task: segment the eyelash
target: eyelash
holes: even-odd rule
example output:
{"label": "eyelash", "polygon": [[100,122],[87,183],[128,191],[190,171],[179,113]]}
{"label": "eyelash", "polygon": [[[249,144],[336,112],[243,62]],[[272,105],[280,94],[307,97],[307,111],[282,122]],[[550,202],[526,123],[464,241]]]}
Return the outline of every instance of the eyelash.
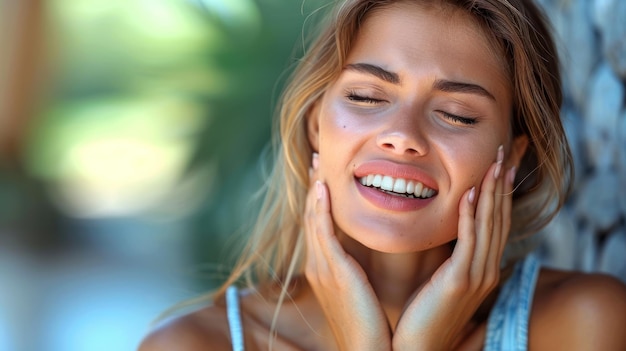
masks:
{"label": "eyelash", "polygon": [[359,103],[374,104],[378,104],[382,102],[383,102],[383,100],[377,99],[372,98],[367,96],[361,95],[353,91],[348,91],[346,94],[346,98],[351,101]]}
{"label": "eyelash", "polygon": [[452,121],[453,122],[459,123],[467,125],[473,125],[477,123],[477,119],[475,118],[465,117],[452,114],[449,113],[444,111],[439,111],[444,117]]}
{"label": "eyelash", "polygon": [[[373,104],[379,104],[385,100],[376,99],[363,95],[359,94],[354,91],[347,91],[346,98],[351,101],[359,103]],[[473,118],[455,115],[444,111],[437,111],[440,113],[447,119],[451,120],[452,122],[459,123],[466,125],[473,125],[477,123],[477,119]]]}

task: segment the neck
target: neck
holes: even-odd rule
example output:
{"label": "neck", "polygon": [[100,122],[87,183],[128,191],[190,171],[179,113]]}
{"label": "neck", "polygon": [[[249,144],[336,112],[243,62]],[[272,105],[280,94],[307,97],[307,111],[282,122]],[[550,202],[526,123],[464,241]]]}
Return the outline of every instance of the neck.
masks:
{"label": "neck", "polygon": [[449,245],[444,245],[424,251],[408,253],[385,253],[372,250],[344,235],[342,242],[344,249],[356,259],[364,270],[389,320],[390,324],[394,330],[404,308],[409,301],[430,278],[435,272],[451,254],[451,249]]}

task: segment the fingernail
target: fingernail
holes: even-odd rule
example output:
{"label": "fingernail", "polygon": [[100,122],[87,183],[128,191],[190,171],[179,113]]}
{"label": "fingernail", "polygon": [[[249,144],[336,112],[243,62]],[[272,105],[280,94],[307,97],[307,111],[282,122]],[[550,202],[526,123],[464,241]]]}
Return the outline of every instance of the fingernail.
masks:
{"label": "fingernail", "polygon": [[497,163],[496,168],[494,173],[494,177],[497,179],[500,175],[504,156],[503,146],[501,144],[498,148],[497,155]]}
{"label": "fingernail", "polygon": [[515,166],[512,166],[508,173],[507,181],[511,184],[513,184],[515,179],[516,173],[517,170]]}
{"label": "fingernail", "polygon": [[475,199],[475,187],[472,187],[468,196],[468,202],[472,205]]}
{"label": "fingernail", "polygon": [[314,170],[317,170],[319,166],[319,154],[315,152],[312,155],[312,165]]}
{"label": "fingernail", "polygon": [[322,183],[318,180],[315,185],[316,187],[316,191],[317,199],[321,199],[323,190],[322,185]]}
{"label": "fingernail", "polygon": [[313,176],[313,168],[311,167],[309,167],[308,172],[309,178],[310,180]]}

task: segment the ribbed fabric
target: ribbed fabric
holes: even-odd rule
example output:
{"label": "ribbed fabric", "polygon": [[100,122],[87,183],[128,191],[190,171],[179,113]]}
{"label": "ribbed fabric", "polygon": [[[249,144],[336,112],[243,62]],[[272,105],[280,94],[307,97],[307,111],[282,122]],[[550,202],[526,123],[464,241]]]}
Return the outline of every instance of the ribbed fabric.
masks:
{"label": "ribbed fabric", "polygon": [[230,330],[231,340],[233,351],[244,351],[244,343],[242,323],[239,305],[239,301],[238,290],[236,286],[229,286],[226,291],[226,299],[227,317]]}
{"label": "ribbed fabric", "polygon": [[540,262],[532,253],[525,260],[518,262],[511,277],[504,285],[490,314],[488,320],[484,351],[526,351],[528,347],[528,340],[529,320],[536,283],[540,267]]}

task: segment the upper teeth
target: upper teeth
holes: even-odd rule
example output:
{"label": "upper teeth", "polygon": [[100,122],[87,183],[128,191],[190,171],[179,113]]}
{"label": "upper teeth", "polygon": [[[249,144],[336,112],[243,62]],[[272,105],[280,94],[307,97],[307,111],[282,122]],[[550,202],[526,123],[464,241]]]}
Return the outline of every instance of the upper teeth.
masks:
{"label": "upper teeth", "polygon": [[359,178],[361,184],[378,188],[396,193],[403,194],[414,195],[415,197],[426,198],[430,198],[435,194],[435,190],[424,186],[421,182],[410,180],[408,181],[402,178],[394,178],[390,176],[375,174],[370,174],[370,175]]}

